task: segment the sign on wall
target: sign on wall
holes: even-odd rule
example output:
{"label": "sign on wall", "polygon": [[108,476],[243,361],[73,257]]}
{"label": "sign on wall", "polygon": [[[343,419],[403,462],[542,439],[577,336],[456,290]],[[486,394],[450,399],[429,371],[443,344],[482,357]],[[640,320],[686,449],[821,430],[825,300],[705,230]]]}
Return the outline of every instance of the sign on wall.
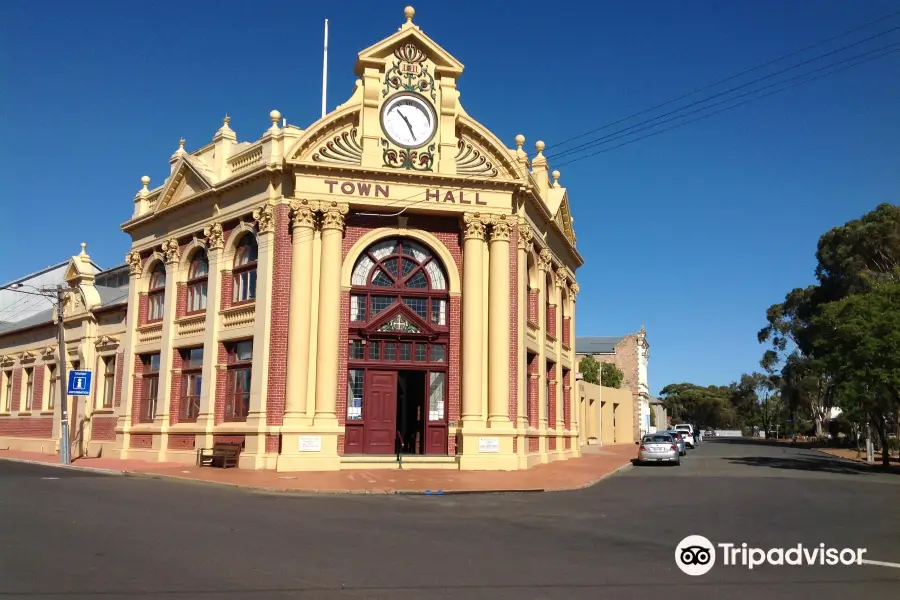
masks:
{"label": "sign on wall", "polygon": [[495,437],[483,437],[479,439],[479,453],[499,453],[499,438]]}

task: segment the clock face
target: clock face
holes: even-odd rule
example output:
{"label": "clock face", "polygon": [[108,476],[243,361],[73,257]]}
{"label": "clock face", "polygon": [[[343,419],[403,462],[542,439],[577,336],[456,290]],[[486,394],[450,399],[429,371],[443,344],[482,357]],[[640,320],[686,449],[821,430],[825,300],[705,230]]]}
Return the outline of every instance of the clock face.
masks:
{"label": "clock face", "polygon": [[402,94],[393,97],[383,105],[381,117],[383,129],[388,138],[396,145],[407,148],[417,148],[423,146],[432,139],[436,130],[436,115],[433,106],[425,100],[417,96],[409,94]]}

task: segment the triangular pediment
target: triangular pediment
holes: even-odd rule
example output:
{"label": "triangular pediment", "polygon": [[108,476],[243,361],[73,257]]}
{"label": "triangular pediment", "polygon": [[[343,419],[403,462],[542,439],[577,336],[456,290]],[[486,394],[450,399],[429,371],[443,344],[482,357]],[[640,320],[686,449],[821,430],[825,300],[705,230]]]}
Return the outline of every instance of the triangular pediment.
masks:
{"label": "triangular pediment", "polygon": [[573,244],[575,243],[575,237],[569,202],[565,191],[562,196],[562,200],[555,216],[555,221],[560,228],[564,233],[567,239]]}
{"label": "triangular pediment", "polygon": [[212,183],[208,177],[186,159],[182,157],[178,162],[163,187],[159,195],[155,210],[159,211],[182,201],[195,195],[212,189]]}
{"label": "triangular pediment", "polygon": [[435,332],[424,320],[404,303],[400,301],[395,303],[392,307],[385,311],[381,315],[365,328],[364,333],[367,336],[415,335],[434,336]]}
{"label": "triangular pediment", "polygon": [[455,158],[458,174],[474,177],[495,178],[510,180],[519,180],[523,178],[508,151],[493,133],[470,117],[462,115],[458,119],[458,133],[457,154]]}
{"label": "triangular pediment", "polygon": [[343,166],[350,165],[360,166],[362,159],[362,133],[359,127],[359,108],[354,106],[337,113],[331,118],[308,130],[304,134],[293,146],[286,155],[289,162],[302,162],[318,164]]}
{"label": "triangular pediment", "polygon": [[434,65],[436,75],[446,75],[454,77],[460,76],[464,68],[463,64],[454,57],[409,20],[396,33],[381,41],[363,50],[359,53],[356,65],[356,74],[361,76],[366,66],[379,68],[384,65],[386,61],[391,62],[394,58],[396,52],[401,51],[404,46],[411,44],[424,54]]}

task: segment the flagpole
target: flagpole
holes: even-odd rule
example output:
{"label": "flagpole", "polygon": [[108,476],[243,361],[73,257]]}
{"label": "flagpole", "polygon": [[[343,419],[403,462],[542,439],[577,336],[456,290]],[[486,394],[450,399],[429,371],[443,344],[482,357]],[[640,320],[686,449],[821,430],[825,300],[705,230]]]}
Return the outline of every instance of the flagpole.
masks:
{"label": "flagpole", "polygon": [[322,117],[324,118],[326,114],[327,79],[327,66],[328,44],[328,19],[325,20],[324,39],[323,64],[322,87]]}

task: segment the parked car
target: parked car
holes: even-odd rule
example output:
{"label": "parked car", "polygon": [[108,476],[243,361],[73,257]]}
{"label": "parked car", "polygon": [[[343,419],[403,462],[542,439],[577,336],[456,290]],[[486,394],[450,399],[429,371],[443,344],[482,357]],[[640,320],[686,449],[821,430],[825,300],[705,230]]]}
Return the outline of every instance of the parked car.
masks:
{"label": "parked car", "polygon": [[679,467],[681,460],[681,455],[678,448],[671,436],[664,433],[657,433],[644,436],[641,442],[637,459],[639,465],[650,462],[664,462],[673,463]]}
{"label": "parked car", "polygon": [[685,443],[684,438],[681,433],[675,430],[664,430],[657,433],[669,435],[674,441],[679,450],[679,454],[682,456],[686,456],[686,447]]}
{"label": "parked car", "polygon": [[695,446],[695,442],[693,434],[693,429],[691,425],[687,424],[680,424],[675,426],[675,431],[678,431],[684,438],[685,443],[687,447],[693,449]]}

